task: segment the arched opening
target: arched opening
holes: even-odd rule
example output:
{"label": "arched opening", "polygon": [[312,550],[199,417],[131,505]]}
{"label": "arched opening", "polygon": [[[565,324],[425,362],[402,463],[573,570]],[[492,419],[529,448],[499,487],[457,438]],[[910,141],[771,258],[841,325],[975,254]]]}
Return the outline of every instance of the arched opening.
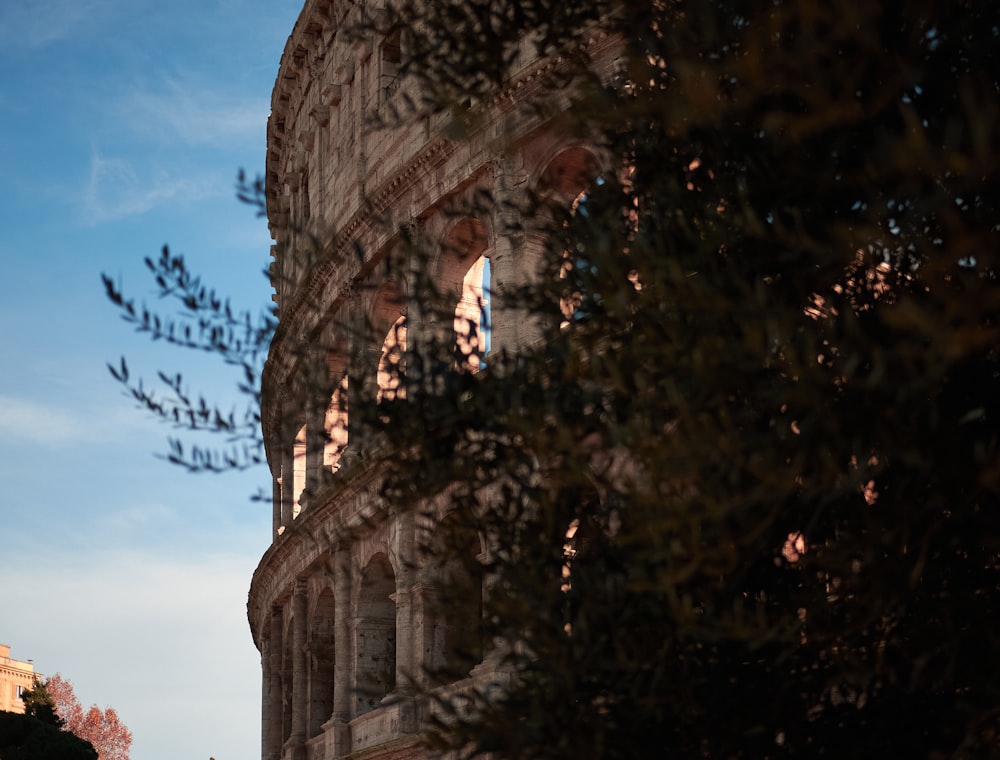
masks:
{"label": "arched opening", "polygon": [[296,434],[293,446],[293,498],[292,515],[293,519],[297,517],[301,510],[300,500],[305,489],[306,485],[308,438],[307,436],[307,425],[302,425]]}
{"label": "arched opening", "polygon": [[[572,322],[586,317],[587,310],[584,304],[583,290],[574,287],[597,273],[597,268],[583,256],[578,256],[566,249],[563,253],[564,258],[560,272],[560,277],[568,282],[560,301],[560,310],[563,316],[561,327],[565,328]],[[604,185],[604,178],[598,175],[590,186],[577,193],[571,204],[571,213],[585,218],[590,215],[588,201],[592,186]],[[583,254],[583,248],[576,252]]]}
{"label": "arched opening", "polygon": [[405,386],[404,377],[405,371],[406,331],[406,316],[401,316],[393,323],[386,335],[380,353],[380,357],[377,372],[377,380],[378,386],[377,401],[400,399],[405,398]]}
{"label": "arched opening", "polygon": [[356,690],[355,715],[361,715],[375,708],[395,688],[396,656],[396,637],[395,576],[388,558],[383,554],[377,554],[363,570],[356,622]]}
{"label": "arched opening", "polygon": [[541,194],[561,196],[562,200],[568,203],[585,191],[601,173],[600,164],[593,152],[584,146],[576,145],[564,149],[555,155],[547,164],[539,176],[537,189]]}
{"label": "arched opening", "polygon": [[333,392],[325,416],[325,436],[323,466],[335,472],[339,468],[341,456],[346,449],[349,441],[348,414],[348,376],[345,371]]}
{"label": "arched opening", "polygon": [[484,583],[483,548],[481,536],[473,525],[457,510],[450,510],[425,525],[421,541],[424,565],[429,587],[425,592],[426,611],[422,639],[424,668],[433,683],[449,683],[467,676],[474,667],[482,662],[484,653],[483,604]]}
{"label": "arched opening", "polygon": [[324,427],[323,467],[335,472],[339,467],[340,460],[349,443],[349,377],[347,369],[348,359],[348,350],[345,339],[336,342],[326,355],[327,376],[336,383],[333,388],[325,414]]}
{"label": "arched opening", "polygon": [[438,279],[443,293],[453,294],[455,301],[453,324],[456,350],[460,366],[476,371],[480,369],[491,346],[491,268],[489,256],[487,231],[479,219],[469,217],[456,222],[443,241],[439,266]]}
{"label": "arched opening", "polygon": [[[584,145],[569,145],[554,153],[537,175],[534,188],[538,198],[543,199],[540,229],[545,231],[548,224],[565,221],[567,213],[586,215],[586,204],[587,194],[601,175],[600,163],[594,153]],[[566,281],[559,302],[559,307],[562,314],[561,326],[566,327],[583,304],[583,290],[577,281],[587,279],[588,272],[574,272],[577,261],[572,251],[564,251],[562,262],[552,262],[558,266],[559,277]],[[545,234],[527,236],[527,256],[535,255],[540,258],[546,254],[547,245]]]}
{"label": "arched opening", "polygon": [[567,526],[562,547],[563,561],[560,583],[565,602],[564,612],[565,616],[564,631],[571,636],[579,614],[589,609],[580,602],[588,597],[592,589],[608,582],[615,565],[609,551],[616,528],[617,516],[613,511],[607,512],[595,487],[581,487],[566,492],[563,496],[568,502],[573,504],[576,516],[572,518]]}
{"label": "arched opening", "polygon": [[307,736],[311,738],[322,733],[322,725],[331,718],[333,706],[335,651],[334,643],[335,633],[335,613],[334,596],[330,588],[325,588],[318,597],[309,630],[308,651],[309,676],[308,685],[308,698],[309,710],[307,730]]}
{"label": "arched opening", "polygon": [[378,402],[392,400],[405,397],[405,363],[407,322],[405,312],[405,300],[401,284],[393,280],[388,280],[380,288],[375,298],[371,314],[371,324],[374,336],[384,336],[380,347],[376,379],[377,383],[376,398]]}
{"label": "arched opening", "polygon": [[461,295],[455,310],[454,327],[457,348],[462,359],[462,365],[473,371],[480,369],[484,362],[485,356],[489,353],[491,332],[490,324],[489,286],[490,268],[489,259],[481,254],[469,268],[463,278]]}

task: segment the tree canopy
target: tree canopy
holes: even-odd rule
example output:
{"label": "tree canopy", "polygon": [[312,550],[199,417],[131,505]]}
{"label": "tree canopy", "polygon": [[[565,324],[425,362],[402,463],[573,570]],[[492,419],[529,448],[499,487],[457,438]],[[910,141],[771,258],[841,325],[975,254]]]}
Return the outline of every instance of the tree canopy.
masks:
{"label": "tree canopy", "polygon": [[76,696],[71,682],[57,673],[45,681],[45,685],[59,719],[68,731],[90,743],[95,749],[98,755],[98,760],[129,760],[132,741],[132,735],[113,707],[107,707],[103,710],[96,705],[91,705],[86,711]]}
{"label": "tree canopy", "polygon": [[97,760],[97,753],[89,743],[71,733],[31,716],[5,712],[0,712],[0,756],[5,760]]}
{"label": "tree canopy", "polygon": [[[516,677],[504,695],[444,704],[437,745],[503,757],[988,757],[1000,742],[1000,643],[995,625],[1000,597],[1000,261],[1000,9],[986,3],[925,0],[622,1],[448,0],[397,3],[372,22],[381,31],[401,29],[404,69],[421,80],[428,97],[412,107],[453,113],[455,140],[478,126],[526,40],[562,60],[551,81],[572,100],[560,123],[592,141],[610,161],[575,208],[527,198],[521,214],[547,231],[547,267],[521,292],[504,294],[539,319],[541,340],[514,356],[490,355],[485,370],[471,375],[446,339],[406,364],[407,394],[351,413],[379,432],[393,464],[383,492],[396,504],[416,509],[446,493],[456,517],[436,529],[430,551],[463,553],[470,530],[486,539],[484,631]],[[610,79],[588,68],[587,33],[597,25],[620,40],[619,66]]]}
{"label": "tree canopy", "polygon": [[98,760],[97,752],[89,742],[78,736],[65,726],[65,722],[57,713],[55,700],[44,682],[36,680],[32,688],[22,692],[21,698],[25,707],[24,715],[0,711],[0,756],[5,760]]}
{"label": "tree canopy", "polygon": [[[465,530],[478,530],[489,545],[485,623],[493,641],[518,642],[504,651],[518,678],[505,696],[455,708],[438,737],[448,746],[512,757],[989,756],[1000,739],[999,645],[994,624],[1000,589],[999,357],[1000,149],[1000,11],[968,2],[587,2],[509,1],[401,5],[414,73],[425,80],[433,109],[470,93],[482,99],[505,77],[524,38],[569,61],[552,83],[573,93],[565,127],[592,137],[613,161],[576,209],[527,206],[524,217],[550,219],[548,269],[519,296],[544,323],[543,340],[513,357],[490,357],[489,370],[475,377],[444,361],[434,364],[435,383],[409,378],[414,392],[372,418],[394,442],[387,496],[415,504],[447,492]],[[622,40],[618,71],[609,81],[589,71],[585,37],[595,21]]]}

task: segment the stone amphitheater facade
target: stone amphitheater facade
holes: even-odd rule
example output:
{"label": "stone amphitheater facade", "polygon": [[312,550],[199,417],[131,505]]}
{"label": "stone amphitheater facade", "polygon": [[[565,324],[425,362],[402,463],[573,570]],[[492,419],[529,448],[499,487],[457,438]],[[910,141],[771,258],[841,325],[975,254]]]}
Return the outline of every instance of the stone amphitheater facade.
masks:
{"label": "stone amphitheater facade", "polygon": [[[430,274],[442,288],[456,293],[456,312],[483,343],[513,351],[534,338],[530,322],[504,306],[504,294],[534,276],[544,243],[514,209],[530,190],[573,200],[602,163],[593,147],[560,133],[548,120],[518,106],[540,94],[545,73],[563,62],[524,54],[506,87],[484,109],[480,125],[468,138],[450,139],[447,114],[408,119],[392,127],[374,128],[416,85],[399,77],[399,37],[347,34],[360,4],[338,0],[307,0],[285,47],[273,94],[267,135],[266,190],[268,219],[275,243],[273,271],[280,322],[263,376],[262,426],[273,483],[273,538],[253,576],[248,603],[249,623],[262,663],[262,757],[266,760],[425,757],[418,736],[430,708],[423,674],[447,660],[456,633],[475,625],[480,605],[470,599],[468,614],[442,619],[434,603],[440,571],[420,564],[417,519],[411,510],[397,510],[379,495],[385,465],[365,455],[366,440],[351,425],[348,399],[372,399],[379,391],[362,394],[362,382],[387,384],[377,367],[405,355],[406,342],[433,328],[400,275],[387,264],[404,225],[431,243]],[[504,681],[495,661],[488,656],[459,681],[436,688],[455,690]],[[496,199],[495,211],[455,215],[453,210],[482,190]],[[591,58],[610,71],[615,47],[597,31],[591,43]],[[565,94],[547,93],[557,111]]]}

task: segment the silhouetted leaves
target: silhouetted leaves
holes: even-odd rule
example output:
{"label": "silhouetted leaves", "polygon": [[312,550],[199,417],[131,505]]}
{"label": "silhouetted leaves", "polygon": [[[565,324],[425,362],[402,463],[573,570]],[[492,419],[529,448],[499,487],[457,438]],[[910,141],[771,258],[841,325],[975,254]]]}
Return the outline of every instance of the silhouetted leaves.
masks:
{"label": "silhouetted leaves", "polygon": [[[404,67],[428,87],[426,107],[487,120],[522,44],[538,38],[542,50],[565,56],[572,104],[562,123],[611,155],[612,167],[587,192],[585,211],[525,206],[522,219],[552,219],[546,268],[538,281],[503,303],[545,317],[542,340],[472,376],[453,360],[447,339],[407,364],[408,396],[370,420],[393,442],[386,498],[418,507],[445,497],[459,520],[441,524],[427,550],[444,562],[459,558],[469,531],[484,537],[485,633],[516,677],[506,694],[444,700],[437,741],[464,753],[516,757],[992,756],[1000,736],[1000,642],[991,622],[1000,610],[1000,355],[1000,171],[1000,11],[974,2],[748,2],[533,3],[397,3],[404,30]],[[597,20],[622,41],[616,71],[608,80],[589,70],[584,40]]]}
{"label": "silhouetted leaves", "polygon": [[[121,285],[102,274],[106,295],[125,321],[152,340],[213,355],[240,372],[237,390],[247,400],[243,409],[222,409],[203,396],[191,394],[180,373],[157,372],[160,390],[151,389],[140,379],[132,380],[124,356],[118,366],[107,365],[112,377],[121,384],[138,405],[159,420],[186,431],[219,435],[225,440],[221,448],[193,445],[185,446],[179,438],[169,438],[167,460],[194,472],[220,472],[251,467],[264,462],[260,430],[260,373],[277,322],[272,312],[235,311],[228,298],[221,297],[190,272],[182,256],[173,255],[165,245],[158,259],[146,258],[145,263],[154,279],[157,297],[173,303],[177,310],[161,313],[124,296]],[[239,194],[252,204],[262,187],[249,187]]]}

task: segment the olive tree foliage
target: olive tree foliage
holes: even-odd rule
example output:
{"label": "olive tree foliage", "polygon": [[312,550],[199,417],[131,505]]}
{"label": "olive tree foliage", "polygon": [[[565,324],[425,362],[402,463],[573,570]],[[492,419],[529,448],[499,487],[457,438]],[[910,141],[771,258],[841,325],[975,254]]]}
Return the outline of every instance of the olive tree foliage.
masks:
{"label": "olive tree foliage", "polygon": [[[388,464],[383,496],[395,505],[419,510],[446,497],[451,514],[431,531],[428,554],[484,578],[482,633],[493,666],[514,676],[506,690],[440,698],[431,743],[467,754],[507,757],[988,757],[1000,741],[1000,643],[994,622],[1000,610],[1000,226],[1000,8],[967,0],[743,0],[440,0],[396,0],[366,21],[369,32],[400,35],[403,73],[419,80],[423,94],[397,116],[447,111],[456,141],[480,128],[527,45],[562,62],[548,71],[550,89],[528,106],[546,114],[557,88],[571,103],[558,117],[559,127],[587,137],[609,161],[575,209],[528,197],[515,216],[547,233],[545,265],[528,286],[492,294],[539,324],[539,339],[513,355],[495,351],[474,375],[450,338],[414,338],[401,365],[407,393],[351,408],[351,428],[367,426]],[[212,314],[180,338],[107,286],[134,325],[156,337],[225,354],[229,315],[177,277],[169,256],[150,266],[187,312]],[[172,422],[229,429],[175,391],[179,403],[153,401],[139,385],[139,402]],[[590,68],[588,41],[598,25],[620,41],[616,71],[609,79]],[[449,307],[415,266],[410,287],[427,309]],[[403,231],[412,258],[429,253]],[[485,553],[469,552],[470,536],[481,536]]]}
{"label": "olive tree foliage", "polygon": [[[468,534],[479,533],[486,547],[483,634],[516,677],[506,692],[439,704],[438,746],[505,757],[991,756],[1000,741],[1000,644],[994,623],[1000,598],[1000,269],[1000,9],[974,2],[824,0],[596,2],[502,0],[422,3],[402,1],[377,19],[382,31],[401,30],[404,66],[430,93],[415,109],[446,109],[473,131],[527,40],[566,62],[551,80],[573,99],[563,125],[591,138],[613,161],[575,210],[526,204],[522,219],[549,219],[547,265],[532,285],[503,299],[541,320],[541,340],[473,375],[448,358],[448,340],[406,364],[408,395],[381,405],[368,420],[393,442],[385,497],[416,508],[446,494],[455,518],[438,526],[431,549],[468,558]],[[619,69],[609,82],[588,70],[586,35],[596,24],[620,37]]]}
{"label": "olive tree foliage", "polygon": [[[154,281],[157,300],[169,302],[173,308],[156,307],[126,295],[122,283],[102,273],[105,293],[124,321],[150,338],[180,348],[207,353],[234,368],[238,375],[237,390],[245,402],[242,408],[228,407],[190,390],[181,373],[159,371],[153,384],[132,375],[124,356],[115,364],[107,364],[111,374],[138,406],[155,418],[173,427],[178,433],[168,437],[166,459],[192,472],[221,472],[246,469],[265,462],[260,429],[260,381],[263,364],[277,323],[273,309],[249,310],[234,309],[229,298],[220,295],[189,269],[184,258],[164,246],[158,258],[147,257],[143,260]],[[237,197],[263,214],[263,189],[261,180],[252,183],[240,172],[237,188]],[[207,434],[223,441],[221,445],[185,444],[186,437],[192,434],[200,441]]]}

